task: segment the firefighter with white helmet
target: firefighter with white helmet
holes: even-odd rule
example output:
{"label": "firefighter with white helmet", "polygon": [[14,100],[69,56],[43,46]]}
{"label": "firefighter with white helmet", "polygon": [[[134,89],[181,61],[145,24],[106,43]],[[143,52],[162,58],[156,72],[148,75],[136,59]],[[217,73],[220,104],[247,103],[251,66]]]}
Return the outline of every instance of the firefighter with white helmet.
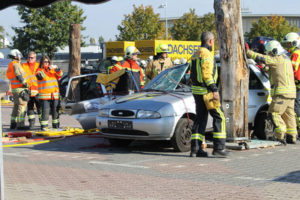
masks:
{"label": "firefighter with white helmet", "polygon": [[111,65],[107,67],[107,72],[109,75],[110,71],[119,60],[117,56],[112,56],[110,60],[111,60]]}
{"label": "firefighter with white helmet", "polygon": [[288,143],[295,144],[297,137],[297,131],[295,115],[294,107],[294,103],[296,96],[296,88],[294,80],[294,75],[291,61],[287,55],[285,55],[285,51],[279,42],[275,40],[267,42],[265,49],[267,55],[263,55],[250,50],[248,45],[246,45],[247,51],[247,56],[253,59],[257,62],[261,62],[269,67],[269,73],[271,85],[271,91],[272,101],[268,111],[272,114],[272,120],[275,126],[275,138],[279,141],[284,144]]}
{"label": "firefighter with white helmet", "polygon": [[152,61],[151,59],[147,66],[146,71],[146,76],[151,80],[158,74],[164,70],[173,66],[173,64],[171,60],[168,56],[169,51],[168,49],[168,45],[166,44],[160,44],[156,49],[156,57],[155,55]]}
{"label": "firefighter with white helmet", "polygon": [[28,76],[21,66],[21,59],[22,55],[18,49],[12,49],[8,55],[8,57],[12,59],[12,61],[8,66],[6,74],[7,78],[10,80],[11,88],[13,95],[14,103],[12,112],[11,117],[10,129],[26,129],[24,122],[25,122],[25,116],[26,112],[27,102],[29,99],[29,94],[28,89],[29,85],[27,82],[27,76]]}
{"label": "firefighter with white helmet", "polygon": [[290,53],[290,57],[294,71],[294,77],[297,90],[297,92],[295,102],[295,111],[297,116],[296,119],[298,130],[298,134],[299,136],[300,124],[300,46],[299,48],[300,42],[300,38],[298,34],[294,32],[289,32],[283,39],[283,43],[286,48],[286,50]]}
{"label": "firefighter with white helmet", "polygon": [[[119,70],[124,69],[131,71],[136,83],[137,83],[138,87],[143,88],[144,84],[144,78],[143,80],[144,75],[144,72],[142,68],[137,64],[138,56],[140,53],[140,51],[134,46],[128,46],[125,51],[124,60],[125,58],[125,60],[117,62],[110,71],[110,73],[113,73]],[[129,90],[136,90],[133,80],[129,80]]]}

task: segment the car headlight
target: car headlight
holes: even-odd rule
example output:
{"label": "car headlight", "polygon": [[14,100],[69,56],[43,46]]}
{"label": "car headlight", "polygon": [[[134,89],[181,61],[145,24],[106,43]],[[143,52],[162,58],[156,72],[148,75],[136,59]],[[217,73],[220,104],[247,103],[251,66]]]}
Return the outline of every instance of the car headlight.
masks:
{"label": "car headlight", "polygon": [[144,119],[142,118],[154,119],[159,118],[161,117],[160,113],[154,111],[140,110],[137,112],[137,118]]}
{"label": "car headlight", "polygon": [[110,109],[100,109],[98,113],[98,115],[104,117],[108,117],[109,115]]}

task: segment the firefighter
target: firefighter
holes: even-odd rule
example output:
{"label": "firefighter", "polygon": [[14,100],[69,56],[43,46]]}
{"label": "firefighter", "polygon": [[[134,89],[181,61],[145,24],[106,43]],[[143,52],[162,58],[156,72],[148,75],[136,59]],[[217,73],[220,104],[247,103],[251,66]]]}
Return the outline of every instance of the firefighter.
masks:
{"label": "firefighter", "polygon": [[299,48],[300,42],[300,38],[298,34],[294,32],[290,32],[292,33],[289,33],[284,37],[282,42],[286,48],[286,50],[290,53],[290,57],[292,64],[294,72],[294,76],[296,88],[297,90],[296,94],[295,105],[296,121],[298,129],[298,134],[299,136],[300,128],[300,46]]}
{"label": "firefighter", "polygon": [[111,66],[107,67],[107,73],[109,74],[111,70],[114,66],[119,60],[117,56],[112,56],[110,60],[111,60]]}
{"label": "firefighter", "polygon": [[28,79],[30,96],[30,100],[28,101],[27,108],[27,112],[29,124],[29,128],[32,129],[34,128],[35,120],[35,116],[34,107],[36,107],[39,118],[39,120],[41,116],[40,113],[40,107],[39,102],[37,97],[38,91],[38,86],[37,79],[35,75],[36,71],[39,66],[39,64],[40,63],[36,62],[36,53],[32,51],[28,54],[27,62],[26,62],[22,64],[22,68],[25,70],[28,75]]}
{"label": "firefighter", "polygon": [[[136,47],[132,46],[128,46],[125,51],[125,55],[124,58],[125,60],[117,62],[110,71],[110,73],[113,73],[117,71],[125,68],[127,70],[131,72],[139,89],[144,87],[144,80],[143,78],[144,76],[144,72],[143,69],[137,64],[138,56],[136,55],[140,54],[140,52]],[[129,90],[136,90],[135,84],[134,84],[133,80],[130,79],[129,82]]]}
{"label": "firefighter", "polygon": [[25,124],[25,118],[27,103],[29,96],[27,92],[28,90],[29,85],[27,82],[27,75],[25,71],[23,69],[21,65],[21,58],[22,56],[19,50],[15,49],[12,49],[8,55],[12,60],[7,69],[6,75],[9,80],[10,80],[11,88],[13,95],[14,103],[12,112],[11,116],[11,120],[10,129],[14,129],[16,128],[22,130],[22,129],[26,129]]}
{"label": "firefighter", "polygon": [[226,130],[225,119],[222,109],[221,111],[220,99],[218,90],[217,85],[217,67],[214,63],[214,58],[211,52],[214,44],[214,35],[210,32],[203,32],[201,36],[201,46],[196,53],[192,56],[191,61],[191,70],[192,92],[195,100],[196,106],[196,119],[194,125],[192,129],[191,144],[191,150],[190,157],[206,157],[208,156],[207,152],[203,150],[202,145],[205,140],[205,132],[208,116],[208,112],[213,118],[213,155],[225,157],[230,153],[225,149],[226,134]]}
{"label": "firefighter", "polygon": [[59,114],[58,110],[59,98],[59,92],[58,79],[62,76],[63,72],[57,66],[54,70],[51,66],[50,60],[48,56],[43,56],[40,61],[40,63],[39,67],[36,72],[36,76],[38,81],[38,98],[40,102],[41,110],[41,122],[40,120],[42,130],[46,130],[48,127],[48,123],[50,110],[51,108],[52,118],[52,127],[55,128],[59,128],[60,124],[59,123]]}
{"label": "firefighter", "polygon": [[167,44],[160,44],[156,49],[156,56],[154,56],[153,60],[150,60],[146,68],[146,75],[149,80],[151,80],[157,75],[164,70],[173,66],[172,60],[168,57],[168,52],[169,52]]}
{"label": "firefighter", "polygon": [[296,96],[296,88],[294,80],[294,75],[291,61],[287,55],[285,55],[285,51],[278,41],[273,40],[266,43],[266,54],[268,55],[263,55],[250,50],[246,44],[247,56],[253,59],[257,62],[261,62],[265,64],[264,70],[268,70],[269,72],[271,87],[271,91],[272,101],[268,111],[271,113],[273,122],[275,127],[275,138],[280,142],[285,145],[287,143],[295,144],[297,137],[296,121],[295,117],[294,104]]}

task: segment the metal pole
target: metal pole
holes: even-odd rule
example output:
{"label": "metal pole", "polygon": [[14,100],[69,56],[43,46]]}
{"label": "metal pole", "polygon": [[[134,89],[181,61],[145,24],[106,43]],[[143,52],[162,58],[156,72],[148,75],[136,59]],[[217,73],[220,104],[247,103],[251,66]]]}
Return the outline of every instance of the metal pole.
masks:
{"label": "metal pole", "polygon": [[1,183],[0,188],[1,197],[0,200],[4,200],[4,184],[3,167],[3,155],[2,138],[3,133],[2,130],[2,107],[0,103],[0,185]]}

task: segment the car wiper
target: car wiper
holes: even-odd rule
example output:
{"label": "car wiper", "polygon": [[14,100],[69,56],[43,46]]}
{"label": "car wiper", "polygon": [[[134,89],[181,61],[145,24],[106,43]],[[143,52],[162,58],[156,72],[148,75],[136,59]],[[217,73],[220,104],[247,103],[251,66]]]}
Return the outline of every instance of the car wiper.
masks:
{"label": "car wiper", "polygon": [[150,89],[145,89],[141,91],[143,92],[158,92],[167,93],[167,91],[156,89],[148,88]]}

